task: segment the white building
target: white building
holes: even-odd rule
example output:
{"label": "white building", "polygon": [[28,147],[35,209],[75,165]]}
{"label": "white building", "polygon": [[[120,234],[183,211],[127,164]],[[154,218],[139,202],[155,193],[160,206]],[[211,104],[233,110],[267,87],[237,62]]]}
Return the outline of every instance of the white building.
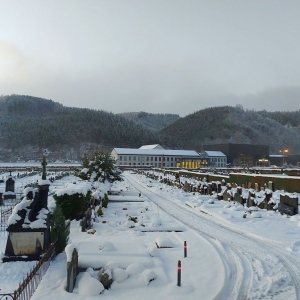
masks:
{"label": "white building", "polygon": [[111,155],[116,161],[118,166],[141,166],[164,167],[179,167],[194,168],[198,168],[202,165],[208,165],[208,159],[200,155],[195,151],[191,150],[169,150],[163,149],[160,145],[149,145],[143,146],[139,149],[125,148],[114,148],[111,153]]}
{"label": "white building", "polygon": [[218,168],[226,167],[227,165],[227,157],[223,152],[219,151],[205,151],[203,152],[207,154],[208,161],[209,159],[209,164],[211,167]]}

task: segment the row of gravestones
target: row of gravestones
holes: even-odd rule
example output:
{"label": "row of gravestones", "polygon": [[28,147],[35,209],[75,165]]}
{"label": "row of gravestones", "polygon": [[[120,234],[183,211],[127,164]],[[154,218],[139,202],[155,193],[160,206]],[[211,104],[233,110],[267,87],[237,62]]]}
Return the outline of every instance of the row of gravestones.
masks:
{"label": "row of gravestones", "polygon": [[[255,183],[253,188],[251,183],[252,182],[247,182],[241,186],[234,183],[232,185],[228,184],[224,181],[220,182],[214,182],[208,183],[202,182],[201,186],[196,186],[189,183],[186,181],[184,185],[176,177],[174,182],[168,178],[161,178],[161,182],[171,186],[176,186],[180,188],[187,192],[197,192],[203,195],[211,195],[214,193],[218,194],[218,199],[221,200],[233,201],[238,202],[243,205],[247,204],[247,207],[257,206],[262,209],[273,210],[275,203],[269,201],[273,194],[266,190],[274,191],[274,183],[270,181],[261,186],[257,183]],[[290,215],[298,214],[298,198],[287,195],[281,194],[280,197],[280,202],[277,208],[280,213]],[[258,205],[255,201],[255,194],[250,191],[248,193],[248,197],[246,198],[242,197],[242,188],[250,189],[254,189],[255,192],[266,191],[263,199]],[[224,186],[226,184],[227,188],[222,195],[219,195],[221,192],[221,186]],[[230,191],[231,187],[238,189],[237,190],[233,197]]]}
{"label": "row of gravestones", "polygon": [[194,185],[186,181],[183,188],[185,192],[196,192],[201,194],[202,195],[212,195],[215,193],[220,193],[222,188],[221,189],[222,184],[218,182],[219,183],[215,182],[210,183],[202,182],[201,181],[199,185]]}
{"label": "row of gravestones", "polygon": [[242,195],[242,187],[237,187],[234,197],[230,191],[230,188],[228,188],[224,191],[223,195],[218,195],[218,200],[222,200],[238,202],[243,205],[247,205],[249,207],[256,206],[262,209],[273,210],[275,206],[281,214],[286,214],[291,216],[299,213],[298,197],[288,194],[280,194],[280,201],[277,208],[276,205],[273,201],[271,203],[270,201],[272,197],[272,193],[266,191],[262,200],[258,203],[255,201],[256,195],[254,191],[248,191],[248,197],[244,198]]}

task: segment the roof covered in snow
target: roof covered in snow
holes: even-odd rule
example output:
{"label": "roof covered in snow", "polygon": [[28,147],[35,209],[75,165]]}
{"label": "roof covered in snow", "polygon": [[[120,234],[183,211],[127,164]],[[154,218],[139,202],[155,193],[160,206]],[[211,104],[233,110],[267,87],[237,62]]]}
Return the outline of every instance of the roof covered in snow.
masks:
{"label": "roof covered in snow", "polygon": [[219,151],[203,151],[210,157],[226,157],[226,156],[223,152]]}
{"label": "roof covered in snow", "polygon": [[144,145],[139,148],[140,149],[165,149],[163,147],[158,144],[153,144],[155,145]]}
{"label": "roof covered in snow", "polygon": [[187,156],[200,157],[200,156],[196,151],[192,150],[175,150],[155,149],[143,149],[123,148],[114,148],[113,151],[114,151],[119,155],[148,155],[167,156]]}

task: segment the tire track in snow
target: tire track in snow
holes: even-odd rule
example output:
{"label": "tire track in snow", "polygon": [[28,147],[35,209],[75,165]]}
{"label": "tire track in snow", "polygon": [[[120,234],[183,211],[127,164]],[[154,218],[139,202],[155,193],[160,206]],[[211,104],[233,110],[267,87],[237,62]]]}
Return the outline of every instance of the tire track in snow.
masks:
{"label": "tire track in snow", "polygon": [[[135,184],[139,184],[139,189],[143,189],[143,195],[147,197],[151,201],[158,205],[162,210],[188,227],[192,229],[208,241],[213,246],[223,259],[226,274],[225,283],[223,287],[214,299],[217,300],[247,300],[247,295],[250,288],[251,280],[252,276],[248,276],[250,272],[251,275],[252,270],[249,264],[245,263],[245,260],[240,258],[240,251],[237,250],[223,241],[223,243],[215,242],[215,236],[198,228],[190,222],[186,221],[188,219],[179,216],[171,209],[166,209],[149,195],[149,192],[160,198],[165,200],[169,200],[148,189],[131,177],[127,177],[128,181],[136,188]],[[185,211],[190,214],[189,210]]]}

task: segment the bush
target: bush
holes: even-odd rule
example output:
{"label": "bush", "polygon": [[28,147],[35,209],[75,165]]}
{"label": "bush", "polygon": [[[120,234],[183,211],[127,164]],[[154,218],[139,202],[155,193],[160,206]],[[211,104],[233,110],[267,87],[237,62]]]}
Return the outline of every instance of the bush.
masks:
{"label": "bush", "polygon": [[97,211],[98,216],[102,216],[103,214],[102,208],[100,205]]}
{"label": "bush", "polygon": [[66,227],[65,218],[62,211],[60,206],[56,204],[56,208],[54,210],[51,221],[51,228],[50,232],[51,242],[54,243],[59,237],[59,242],[58,251],[61,252],[64,250],[68,242],[69,236],[69,232]]}
{"label": "bush", "polygon": [[86,196],[80,193],[76,193],[71,195],[67,194],[65,194],[61,196],[53,195],[54,200],[55,198],[56,206],[60,206],[61,209],[63,214],[66,219],[80,219],[82,214],[86,211],[90,204],[90,202],[91,192],[89,191]]}
{"label": "bush", "polygon": [[102,206],[105,208],[107,208],[108,204],[108,196],[105,192],[104,197],[102,201]]}

